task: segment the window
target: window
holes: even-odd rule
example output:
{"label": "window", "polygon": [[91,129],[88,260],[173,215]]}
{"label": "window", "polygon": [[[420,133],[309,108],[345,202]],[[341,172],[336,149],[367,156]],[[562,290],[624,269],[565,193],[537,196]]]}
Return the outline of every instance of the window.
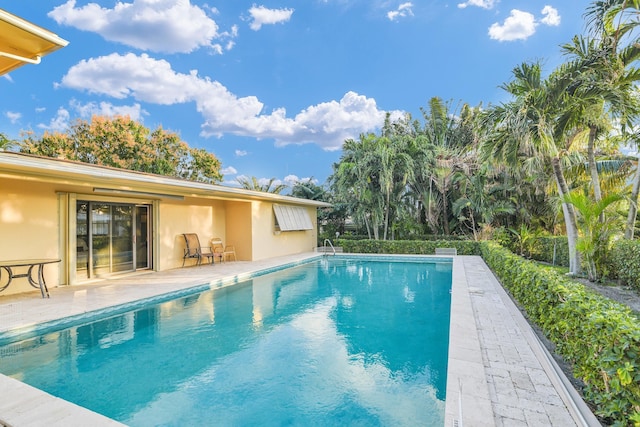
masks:
{"label": "window", "polygon": [[308,212],[305,208],[292,206],[275,205],[273,206],[276,220],[276,229],[282,231],[286,231],[309,230],[313,229],[313,225],[309,216]]}

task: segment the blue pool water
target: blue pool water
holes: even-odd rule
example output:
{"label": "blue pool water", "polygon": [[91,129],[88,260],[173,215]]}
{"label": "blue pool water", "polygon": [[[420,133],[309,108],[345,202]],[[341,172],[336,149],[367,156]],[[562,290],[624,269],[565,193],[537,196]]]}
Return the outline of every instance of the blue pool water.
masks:
{"label": "blue pool water", "polygon": [[89,323],[82,324],[0,347],[0,372],[132,426],[356,425],[367,426],[443,426],[450,310],[451,262],[381,261],[359,258],[328,257],[292,268],[263,275],[235,285],[191,295]]}

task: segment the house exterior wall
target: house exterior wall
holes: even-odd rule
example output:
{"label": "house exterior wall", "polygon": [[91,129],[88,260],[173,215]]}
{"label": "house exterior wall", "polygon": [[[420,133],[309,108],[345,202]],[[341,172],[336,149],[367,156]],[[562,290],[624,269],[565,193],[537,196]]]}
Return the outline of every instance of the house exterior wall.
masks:
{"label": "house exterior wall", "polygon": [[[58,198],[54,186],[45,182],[35,184],[20,180],[0,179],[0,260],[13,260],[43,258],[58,258],[60,252],[58,226]],[[25,292],[34,290],[25,279],[17,278],[0,295],[6,295]],[[58,283],[60,264],[51,264],[44,267],[45,280],[48,284]],[[7,276],[5,269],[0,269],[0,283],[5,284]],[[26,268],[14,269],[14,273],[26,273]]]}
{"label": "house exterior wall", "polygon": [[[213,236],[213,224],[212,220],[213,208],[209,206],[204,206],[168,203],[161,203],[159,207],[159,216],[158,221],[159,229],[156,235],[159,240],[158,270],[165,270],[182,266],[185,246],[185,242],[182,233],[196,233],[202,246],[208,246],[208,240]],[[195,263],[195,259],[187,259],[185,265],[191,265]]]}
{"label": "house exterior wall", "polygon": [[[225,244],[235,246],[237,260],[252,261],[290,254],[312,251],[316,245],[317,233],[317,218],[315,202],[308,202],[277,195],[209,186],[161,177],[135,174],[130,172],[73,163],[67,161],[0,152],[0,261],[45,258],[61,259],[62,263],[46,265],[43,270],[48,287],[87,283],[87,276],[76,272],[89,270],[77,268],[84,263],[78,259],[76,202],[83,201],[111,204],[150,205],[152,232],[150,242],[153,247],[151,268],[158,271],[182,267],[185,244],[182,233],[197,233],[202,246],[209,246],[211,238],[221,238]],[[305,206],[314,225],[314,230],[283,232],[276,232],[273,208],[274,204]],[[38,292],[23,278],[16,278],[9,287],[0,293],[0,297],[29,291]],[[0,287],[7,282],[6,270],[0,269]],[[195,260],[189,259],[184,265],[192,265]],[[26,272],[25,268],[13,272],[19,274]]]}
{"label": "house exterior wall", "polygon": [[288,231],[276,231],[275,226],[275,219],[273,209],[273,203],[267,202],[253,202],[252,214],[253,224],[253,241],[254,245],[253,254],[253,260],[257,260],[290,254],[308,252],[313,251],[317,244],[317,219],[316,208],[307,208],[309,215],[314,226],[314,230]]}
{"label": "house exterior wall", "polygon": [[224,235],[219,236],[226,245],[234,245],[237,259],[248,261],[254,260],[253,251],[255,243],[252,238],[253,222],[251,217],[252,213],[252,202],[238,201],[225,201],[226,211],[226,229]]}

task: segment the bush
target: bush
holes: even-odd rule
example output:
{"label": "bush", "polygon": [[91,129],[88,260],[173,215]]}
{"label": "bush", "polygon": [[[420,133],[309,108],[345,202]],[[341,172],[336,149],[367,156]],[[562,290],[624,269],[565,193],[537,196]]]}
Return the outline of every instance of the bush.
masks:
{"label": "bush", "polygon": [[609,253],[609,272],[612,278],[618,278],[622,284],[628,285],[640,291],[640,242],[635,240],[618,240],[613,245]]}
{"label": "bush", "polygon": [[627,307],[587,290],[584,286],[534,262],[525,260],[493,242],[482,242],[479,248],[485,261],[527,313],[531,320],[541,327],[545,334],[556,346],[557,352],[573,365],[574,375],[585,383],[585,398],[596,406],[596,414],[618,426],[637,425],[640,421],[640,322]]}
{"label": "bush", "polygon": [[569,266],[569,254],[568,241],[566,236],[538,236],[531,246],[531,258],[540,261],[555,265],[564,266]]}
{"label": "bush", "polygon": [[409,240],[397,240],[393,241],[375,240],[360,240],[338,239],[334,242],[334,246],[341,246],[345,252],[353,253],[394,254],[435,254],[435,247],[452,247],[457,249],[458,254],[463,255],[479,255],[478,242],[467,240],[431,240],[427,241]]}

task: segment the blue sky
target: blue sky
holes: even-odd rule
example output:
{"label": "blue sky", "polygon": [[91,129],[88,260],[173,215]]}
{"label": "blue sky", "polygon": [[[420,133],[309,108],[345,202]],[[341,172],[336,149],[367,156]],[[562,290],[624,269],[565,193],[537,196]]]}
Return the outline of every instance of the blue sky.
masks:
{"label": "blue sky", "polygon": [[234,185],[238,176],[278,179],[287,184],[312,177],[321,185],[332,172],[332,164],[339,160],[343,140],[378,130],[386,113],[410,112],[416,118],[431,97],[438,96],[457,105],[464,102],[472,105],[498,103],[506,99],[499,86],[510,79],[512,69],[523,61],[542,60],[547,73],[564,60],[558,47],[585,31],[584,12],[592,2],[584,0],[429,0],[425,1],[349,0],[275,0],[266,2],[177,0],[0,0],[0,7],[46,29],[69,41],[68,46],[43,58],[40,65],[25,65],[0,79],[0,132],[18,140],[22,131],[62,131],[77,118],[90,119],[91,115],[127,114],[153,130],[158,126],[177,132],[190,146],[207,149],[221,159],[225,185]]}

